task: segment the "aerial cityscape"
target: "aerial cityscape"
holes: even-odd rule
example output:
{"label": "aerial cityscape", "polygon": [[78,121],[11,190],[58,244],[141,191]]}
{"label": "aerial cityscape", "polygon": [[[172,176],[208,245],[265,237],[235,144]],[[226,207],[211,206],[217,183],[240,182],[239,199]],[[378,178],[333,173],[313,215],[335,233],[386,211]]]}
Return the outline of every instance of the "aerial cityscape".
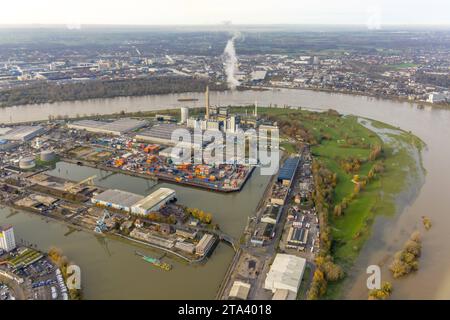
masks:
{"label": "aerial cityscape", "polygon": [[[405,1],[379,2],[377,8],[345,1],[340,11],[327,0],[309,7],[300,22],[292,12],[281,18],[279,8],[271,13],[265,0],[257,7],[242,3],[242,13],[256,11],[261,20],[249,16],[248,21],[235,11],[198,1],[193,12],[178,0],[170,0],[174,17],[169,17],[169,4],[153,4],[154,16],[145,22],[141,12],[127,20],[121,14],[121,7],[106,7],[104,0],[92,1],[92,8],[103,6],[96,22],[83,0],[74,12],[75,20],[64,18],[64,10],[52,1],[40,0],[41,6],[23,12],[12,2],[5,5],[9,14],[0,20],[0,300],[217,300],[222,306],[251,301],[265,301],[256,308],[228,311],[235,315],[271,315],[274,300],[385,300],[450,300],[450,219],[446,213],[450,207],[448,170],[450,125],[450,16],[438,13],[434,24],[421,15],[422,1],[412,1],[410,15],[398,11]],[[183,305],[177,315],[213,316],[214,308]],[[300,12],[300,4],[290,0],[281,0],[282,10]],[[431,1],[445,12],[450,8],[444,1]]]}

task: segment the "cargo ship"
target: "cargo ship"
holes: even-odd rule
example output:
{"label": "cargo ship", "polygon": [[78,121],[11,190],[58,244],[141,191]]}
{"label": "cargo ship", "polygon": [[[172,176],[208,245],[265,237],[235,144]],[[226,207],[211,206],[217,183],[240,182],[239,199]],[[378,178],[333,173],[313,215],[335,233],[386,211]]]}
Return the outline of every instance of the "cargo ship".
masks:
{"label": "cargo ship", "polygon": [[179,97],[178,102],[194,102],[200,100],[196,98],[180,98]]}
{"label": "cargo ship", "polygon": [[149,257],[137,251],[135,251],[135,254],[141,257],[145,261],[152,264],[153,265],[162,269],[162,270],[169,271],[172,269],[172,266],[169,264],[161,261],[160,259]]}

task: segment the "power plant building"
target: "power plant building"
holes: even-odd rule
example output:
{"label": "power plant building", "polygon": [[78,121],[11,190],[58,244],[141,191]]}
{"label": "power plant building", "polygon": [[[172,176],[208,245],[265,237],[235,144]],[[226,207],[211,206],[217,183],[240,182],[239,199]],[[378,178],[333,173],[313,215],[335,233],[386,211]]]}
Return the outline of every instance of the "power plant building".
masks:
{"label": "power plant building", "polygon": [[189,117],[189,109],[187,107],[183,107],[180,109],[181,117],[181,123],[186,124]]}

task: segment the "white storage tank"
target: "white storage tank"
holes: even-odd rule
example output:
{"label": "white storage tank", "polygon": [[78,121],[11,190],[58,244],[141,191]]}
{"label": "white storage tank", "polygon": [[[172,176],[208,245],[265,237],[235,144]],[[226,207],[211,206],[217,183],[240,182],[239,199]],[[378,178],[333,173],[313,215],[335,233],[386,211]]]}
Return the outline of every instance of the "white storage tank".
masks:
{"label": "white storage tank", "polygon": [[55,152],[52,150],[45,150],[40,153],[40,157],[41,161],[48,162],[50,162],[54,160],[55,158]]}
{"label": "white storage tank", "polygon": [[19,160],[19,168],[22,169],[31,169],[35,167],[35,162],[34,158],[30,157],[26,157]]}

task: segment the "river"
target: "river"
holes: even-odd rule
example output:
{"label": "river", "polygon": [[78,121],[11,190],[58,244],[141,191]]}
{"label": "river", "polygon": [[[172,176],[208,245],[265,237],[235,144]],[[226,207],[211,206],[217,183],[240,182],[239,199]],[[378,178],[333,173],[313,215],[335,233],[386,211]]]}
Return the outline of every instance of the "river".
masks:
{"label": "river", "polygon": [[[365,269],[370,264],[380,264],[401,248],[402,244],[414,229],[421,227],[421,216],[428,215],[434,223],[432,229],[423,233],[423,254],[420,261],[420,271],[403,279],[393,281],[394,291],[392,298],[416,299],[450,299],[450,251],[450,217],[447,213],[450,209],[450,198],[447,193],[450,188],[450,177],[447,171],[450,155],[448,148],[448,139],[450,135],[450,110],[436,109],[429,107],[421,108],[416,104],[349,95],[300,90],[280,90],[231,92],[211,92],[211,104],[230,105],[252,104],[256,99],[261,106],[274,105],[293,105],[319,109],[333,108],[344,114],[353,114],[382,121],[412,132],[421,138],[428,146],[423,155],[423,163],[427,173],[424,183],[417,197],[395,216],[390,218],[378,217],[374,223],[372,235],[362,250],[348,281],[345,298],[356,299],[367,299],[367,294]],[[107,99],[12,107],[0,109],[0,122],[34,121],[47,119],[49,114],[72,116],[97,113],[106,114],[122,111],[154,110],[185,106],[196,107],[204,105],[203,95],[198,93]],[[185,294],[194,290],[188,288],[189,276],[182,277],[184,282],[179,284],[169,281],[166,285],[177,287],[172,290],[164,288],[161,298],[204,297],[213,298],[213,289],[226,268],[225,264],[232,255],[229,248],[221,245],[206,266],[194,268],[186,268],[186,273],[201,273],[202,268],[213,270],[217,263],[215,274],[208,274],[215,281],[202,281],[195,291],[203,291],[195,295]],[[108,274],[111,268],[119,268],[125,278],[129,277],[126,268],[127,264],[133,258],[131,253],[122,253],[124,260],[120,262],[121,266],[112,266],[100,270],[99,257],[92,258],[99,269],[95,274],[86,275],[96,279],[93,283],[110,278]],[[220,217],[226,217],[231,200],[224,203],[210,203],[210,209],[205,204],[204,209],[226,212]],[[29,229],[37,230],[35,219],[22,219],[16,228],[20,231]],[[198,199],[198,190],[193,191],[186,189],[193,197],[186,196],[184,201],[196,201],[200,206],[209,201]],[[74,260],[81,254],[78,250],[86,244],[73,243],[68,253]],[[179,97],[188,97],[199,98],[198,102],[177,102]],[[382,270],[383,278],[391,280],[385,265]],[[77,236],[80,240],[94,237],[80,232]],[[47,228],[40,224],[49,233],[59,229],[52,225]],[[255,188],[250,186],[241,193],[244,197],[253,193],[246,190]],[[252,206],[248,202],[244,201],[234,208],[244,205],[246,209]],[[109,293],[101,297],[113,297],[123,293]],[[236,234],[242,230],[238,222],[236,231],[226,230]],[[155,298],[158,294],[150,294],[142,298]],[[114,243],[110,245],[116,248],[126,245]],[[221,223],[233,223],[221,218]],[[253,177],[249,185],[256,183]],[[47,245],[51,242],[48,236]],[[149,266],[138,266],[143,269]],[[158,290],[162,283],[158,282]],[[137,293],[129,297],[137,297]],[[250,214],[246,212],[242,216]]]}

